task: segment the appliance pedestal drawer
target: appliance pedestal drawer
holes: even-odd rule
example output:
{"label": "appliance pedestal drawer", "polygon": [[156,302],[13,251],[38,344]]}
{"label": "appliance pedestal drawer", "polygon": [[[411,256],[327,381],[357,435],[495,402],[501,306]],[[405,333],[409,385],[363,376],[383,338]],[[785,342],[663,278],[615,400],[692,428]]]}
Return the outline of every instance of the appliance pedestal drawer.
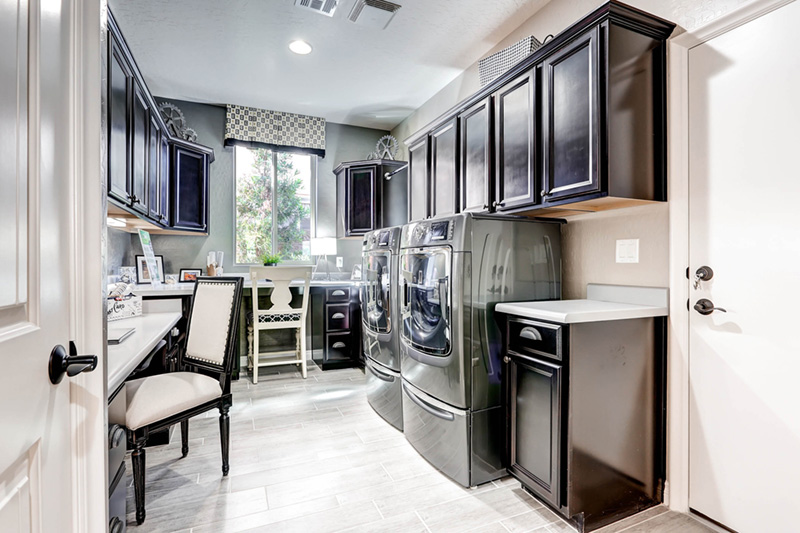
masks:
{"label": "appliance pedestal drawer", "polygon": [[404,434],[411,445],[427,460],[446,475],[464,486],[470,487],[469,411],[453,408],[431,397],[403,380],[402,385],[403,393],[402,408],[403,412]]}
{"label": "appliance pedestal drawer", "polygon": [[398,430],[403,431],[403,421],[401,379],[400,373],[389,369],[368,357],[365,359],[367,399],[372,408],[383,418]]}

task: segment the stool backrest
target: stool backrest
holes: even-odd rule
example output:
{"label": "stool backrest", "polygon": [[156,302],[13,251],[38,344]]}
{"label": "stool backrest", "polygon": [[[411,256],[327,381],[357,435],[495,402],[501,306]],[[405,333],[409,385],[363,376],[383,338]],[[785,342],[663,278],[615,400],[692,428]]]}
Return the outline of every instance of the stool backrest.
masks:
{"label": "stool backrest", "polygon": [[[252,287],[253,317],[256,322],[260,312],[268,311],[270,313],[300,313],[301,320],[305,320],[307,309],[310,278],[312,273],[312,267],[250,267],[250,276]],[[258,287],[258,280],[266,280],[271,281],[273,285],[270,295],[271,306],[260,310],[258,299],[259,291],[268,291],[268,287]],[[292,302],[293,298],[290,287],[293,281],[302,281],[302,301],[300,305],[293,307]]]}
{"label": "stool backrest", "polygon": [[221,387],[227,392],[230,382],[236,345],[235,341],[238,331],[239,310],[241,305],[243,281],[243,277],[198,277],[195,286],[190,313],[188,318],[186,346],[182,354],[181,367],[189,365],[207,373],[219,374]]}

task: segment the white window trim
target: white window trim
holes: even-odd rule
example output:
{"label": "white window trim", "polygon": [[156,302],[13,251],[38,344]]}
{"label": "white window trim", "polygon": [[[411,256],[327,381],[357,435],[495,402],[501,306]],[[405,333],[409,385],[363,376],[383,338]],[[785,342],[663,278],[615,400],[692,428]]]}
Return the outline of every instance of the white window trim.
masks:
{"label": "white window trim", "polygon": [[[234,153],[231,159],[232,171],[232,216],[233,220],[232,229],[233,251],[234,267],[240,267],[261,266],[261,263],[242,263],[238,262],[237,251],[237,187],[236,158],[235,154],[236,146],[230,147]],[[310,224],[311,234],[310,238],[314,238],[316,234],[317,204],[317,188],[318,156],[309,154],[311,166],[311,178],[310,191],[311,205]],[[278,265],[289,266],[314,266],[316,262],[313,254],[308,261],[281,261]],[[273,224],[273,244],[277,238],[277,225]],[[273,171],[273,190],[277,190],[276,186],[277,174]]]}

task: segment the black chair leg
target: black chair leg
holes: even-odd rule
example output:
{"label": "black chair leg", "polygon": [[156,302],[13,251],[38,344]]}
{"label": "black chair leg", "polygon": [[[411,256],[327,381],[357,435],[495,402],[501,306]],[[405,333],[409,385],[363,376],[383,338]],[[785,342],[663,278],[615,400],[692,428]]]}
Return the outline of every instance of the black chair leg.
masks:
{"label": "black chair leg", "polygon": [[229,472],[229,447],[230,429],[229,406],[225,404],[221,404],[219,408],[220,412],[220,431],[222,460],[222,468],[223,476],[227,476]]}
{"label": "black chair leg", "polygon": [[136,441],[134,444],[134,449],[131,456],[133,471],[135,496],[136,518],[137,524],[142,524],[145,519],[145,451],[144,447],[145,441]]}
{"label": "black chair leg", "polygon": [[189,420],[188,419],[181,421],[180,426],[181,430],[182,448],[182,457],[187,457],[189,450],[189,443],[188,445],[189,437]]}

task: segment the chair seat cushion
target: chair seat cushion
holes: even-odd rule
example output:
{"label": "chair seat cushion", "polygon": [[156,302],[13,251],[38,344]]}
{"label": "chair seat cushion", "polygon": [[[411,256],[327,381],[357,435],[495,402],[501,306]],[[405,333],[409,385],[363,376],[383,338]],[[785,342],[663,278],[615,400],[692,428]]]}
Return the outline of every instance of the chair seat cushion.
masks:
{"label": "chair seat cushion", "polygon": [[126,425],[129,429],[134,430],[172,416],[221,396],[222,390],[217,380],[208,376],[191,372],[174,372],[152,376],[130,381],[126,385],[127,404],[126,419]]}

